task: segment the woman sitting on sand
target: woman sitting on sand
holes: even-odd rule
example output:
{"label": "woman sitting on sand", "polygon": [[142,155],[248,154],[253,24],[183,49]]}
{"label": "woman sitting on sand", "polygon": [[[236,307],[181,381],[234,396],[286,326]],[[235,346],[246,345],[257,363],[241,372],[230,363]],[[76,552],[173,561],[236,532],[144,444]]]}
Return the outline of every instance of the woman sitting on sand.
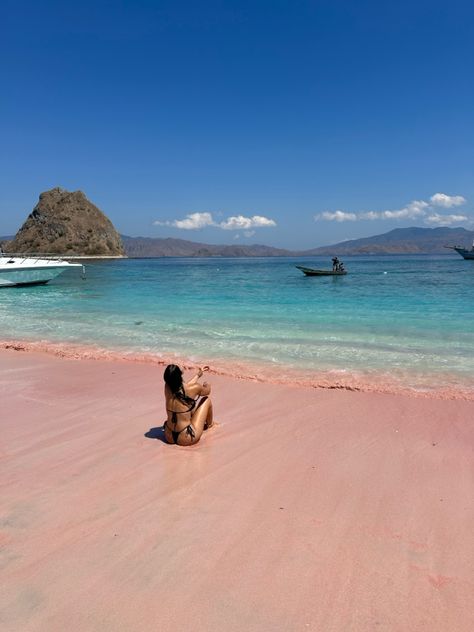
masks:
{"label": "woman sitting on sand", "polygon": [[[164,373],[167,420],[164,425],[165,437],[168,443],[173,443],[183,446],[195,445],[200,439],[203,431],[211,427],[213,423],[213,417],[212,404],[209,396],[211,388],[206,381],[201,384],[197,381],[208,367],[200,368],[195,376],[189,382],[183,383],[181,368],[176,365],[168,365]],[[196,402],[201,395],[201,401]]]}

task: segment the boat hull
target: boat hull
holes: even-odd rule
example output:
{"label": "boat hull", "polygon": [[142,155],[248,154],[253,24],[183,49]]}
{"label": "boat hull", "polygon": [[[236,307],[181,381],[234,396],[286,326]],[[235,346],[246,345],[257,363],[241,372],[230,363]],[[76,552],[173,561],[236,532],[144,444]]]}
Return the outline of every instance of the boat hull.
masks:
{"label": "boat hull", "polygon": [[322,270],[307,268],[303,266],[294,266],[303,272],[307,276],[343,276],[347,274],[347,271],[342,271]]}
{"label": "boat hull", "polygon": [[35,285],[44,285],[59,275],[67,269],[73,267],[78,267],[82,268],[81,264],[77,264],[59,260],[18,257],[0,257],[0,287],[5,287]]}
{"label": "boat hull", "polygon": [[474,260],[474,251],[473,249],[469,250],[463,248],[459,248],[455,247],[453,249],[465,259],[470,260]]}
{"label": "boat hull", "polygon": [[31,285],[46,284],[52,279],[56,277],[64,271],[67,267],[61,267],[53,268],[41,268],[18,270],[0,270],[0,287],[5,286]]}

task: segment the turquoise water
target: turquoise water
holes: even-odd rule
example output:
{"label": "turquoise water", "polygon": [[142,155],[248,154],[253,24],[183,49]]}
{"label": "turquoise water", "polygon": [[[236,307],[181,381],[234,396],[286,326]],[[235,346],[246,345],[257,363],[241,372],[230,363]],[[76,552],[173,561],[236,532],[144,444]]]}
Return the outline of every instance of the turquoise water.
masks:
{"label": "turquoise water", "polygon": [[294,267],[295,263],[317,267],[330,267],[330,258],[177,259],[119,260],[87,264],[87,280],[82,280],[76,270],[68,271],[46,286],[0,289],[0,337],[4,340],[44,341],[90,345],[123,353],[137,353],[169,358],[174,356],[208,364],[234,366],[237,372],[273,371],[289,379],[292,374],[347,376],[385,376],[410,384],[468,384],[474,372],[474,263],[451,255],[437,256],[345,257],[347,277],[307,278]]}

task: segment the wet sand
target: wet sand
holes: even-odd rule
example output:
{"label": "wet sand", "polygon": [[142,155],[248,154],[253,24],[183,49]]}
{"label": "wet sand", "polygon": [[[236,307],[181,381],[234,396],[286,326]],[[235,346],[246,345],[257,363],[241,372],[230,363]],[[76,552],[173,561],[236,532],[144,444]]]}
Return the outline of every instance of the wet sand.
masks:
{"label": "wet sand", "polygon": [[163,421],[162,367],[142,363],[66,359],[40,353],[0,350],[0,383],[2,407],[0,541],[0,625],[4,632],[132,632],[197,630],[208,631],[368,631],[469,631],[474,629],[474,491],[472,402],[270,384],[209,375],[219,426],[208,431],[196,447],[182,448],[165,444],[160,427]]}

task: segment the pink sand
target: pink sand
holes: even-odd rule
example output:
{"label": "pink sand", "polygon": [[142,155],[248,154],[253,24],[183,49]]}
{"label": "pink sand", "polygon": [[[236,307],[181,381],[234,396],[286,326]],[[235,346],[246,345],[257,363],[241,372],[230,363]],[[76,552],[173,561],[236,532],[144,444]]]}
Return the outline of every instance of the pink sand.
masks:
{"label": "pink sand", "polygon": [[474,630],[474,500],[472,402],[265,384],[210,375],[219,426],[207,432],[199,445],[183,449],[144,435],[163,422],[162,368],[148,364],[62,359],[47,354],[0,351],[2,417],[1,474],[0,624],[3,632],[36,632],[253,631],[466,631]]}

